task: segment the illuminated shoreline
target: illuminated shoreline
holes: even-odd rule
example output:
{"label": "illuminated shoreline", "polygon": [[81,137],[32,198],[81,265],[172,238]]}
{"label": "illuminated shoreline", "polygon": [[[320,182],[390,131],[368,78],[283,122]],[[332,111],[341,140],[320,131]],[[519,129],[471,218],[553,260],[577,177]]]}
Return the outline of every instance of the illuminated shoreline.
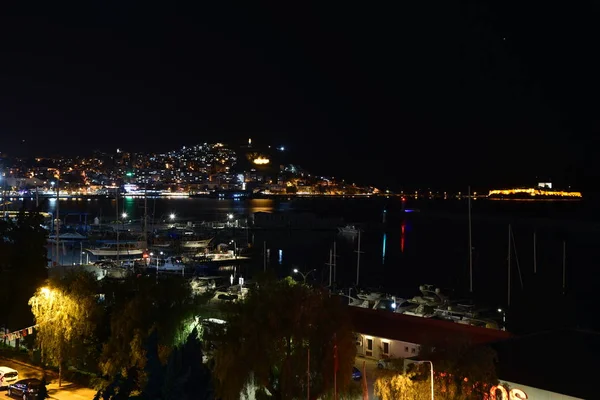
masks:
{"label": "illuminated shoreline", "polygon": [[550,190],[539,188],[516,188],[514,189],[510,189],[490,190],[488,194],[488,198],[492,199],[505,198],[505,196],[509,199],[513,198],[518,199],[546,200],[563,199],[578,200],[583,198],[581,192],[574,192]]}

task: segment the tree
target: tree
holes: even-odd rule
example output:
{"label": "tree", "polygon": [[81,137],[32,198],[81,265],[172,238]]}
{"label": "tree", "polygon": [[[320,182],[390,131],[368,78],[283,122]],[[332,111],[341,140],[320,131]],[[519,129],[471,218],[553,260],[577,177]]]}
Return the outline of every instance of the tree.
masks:
{"label": "tree", "polygon": [[186,400],[190,399],[209,400],[214,398],[212,388],[210,371],[203,361],[202,345],[198,338],[198,333],[195,328],[188,336],[184,344],[176,346],[171,353],[168,361],[165,365],[160,362],[158,355],[159,341],[156,329],[151,333],[146,340],[145,346],[147,362],[145,368],[147,378],[146,383],[139,396],[131,396],[135,389],[135,371],[130,371],[127,377],[118,374],[115,378],[104,390],[100,390],[95,397],[95,400],[115,400],[134,399],[157,400]]}
{"label": "tree", "polygon": [[96,315],[99,309],[97,301],[97,281],[95,275],[84,271],[76,271],[68,274],[60,279],[49,280],[46,286],[39,288],[29,302],[37,325],[36,340],[41,349],[42,359],[58,366],[59,370],[59,387],[61,387],[63,366],[74,357],[81,348],[80,344],[84,342],[94,334]]}
{"label": "tree", "polygon": [[384,373],[383,376],[378,377],[375,382],[374,387],[375,394],[382,400],[427,400],[431,399],[430,385],[427,381],[415,380],[415,373],[403,374],[405,373]]}
{"label": "tree", "polygon": [[[433,361],[434,367],[434,386],[435,398],[441,400],[478,400],[486,397],[490,387],[498,383],[495,368],[495,352],[487,346],[472,346],[469,342],[461,340],[447,340],[441,343],[422,345],[419,358]],[[423,399],[427,400],[431,398],[431,382],[430,367],[428,363],[414,363],[407,366],[406,371],[402,368],[396,368],[379,371],[375,384],[376,394],[384,400],[399,399]]]}
{"label": "tree", "polygon": [[[466,340],[456,339],[452,340],[448,339],[443,343],[421,347],[420,357],[424,359],[433,360],[436,373],[435,385],[439,390],[439,399],[482,399],[488,392],[490,387],[498,383],[497,373],[495,368],[496,354],[492,348],[482,345],[473,345]],[[427,374],[428,369],[421,365],[421,375]]]}
{"label": "tree", "polygon": [[10,307],[0,307],[0,324],[5,324],[8,329],[18,329],[31,325],[33,318],[27,302],[35,292],[47,279],[47,257],[46,244],[47,232],[42,226],[44,221],[42,216],[36,209],[32,212],[26,212],[26,207],[24,203],[15,220],[8,218],[0,219],[0,278],[3,285],[0,296],[0,300],[6,304],[11,303]]}
{"label": "tree", "polygon": [[261,284],[242,302],[234,303],[225,307],[227,324],[225,329],[213,339],[216,344],[214,374],[217,396],[225,400],[241,398],[239,394],[253,386],[260,393],[269,393],[273,399],[286,399],[306,397],[306,387],[308,352],[310,348],[310,393],[312,398],[319,398],[333,389],[334,353],[337,345],[337,375],[338,391],[342,392],[349,387],[356,349],[347,308],[335,297],[331,297],[327,291],[295,283],[290,279],[280,281],[268,280]]}
{"label": "tree", "polygon": [[171,354],[167,363],[162,387],[163,399],[168,400],[186,400],[188,399],[207,400],[214,398],[211,373],[207,366],[203,363],[203,357],[202,344],[198,337],[198,332],[195,328],[189,335],[185,343],[175,348]]}
{"label": "tree", "polygon": [[110,329],[109,335],[103,346],[100,361],[101,372],[111,380],[118,376],[127,378],[132,371],[136,371],[136,389],[144,388],[147,376],[146,365],[149,359],[146,344],[153,332],[157,335],[158,355],[161,363],[165,363],[174,347],[185,340],[201,307],[206,301],[206,296],[195,296],[188,281],[179,277],[171,277],[158,283],[153,279],[145,277],[138,278],[133,277],[105,289],[107,298]]}

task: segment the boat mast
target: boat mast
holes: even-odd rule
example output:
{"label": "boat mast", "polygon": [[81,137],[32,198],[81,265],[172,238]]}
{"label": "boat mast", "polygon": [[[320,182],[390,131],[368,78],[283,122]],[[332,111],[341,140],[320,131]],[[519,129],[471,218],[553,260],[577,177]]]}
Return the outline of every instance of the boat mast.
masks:
{"label": "boat mast", "polygon": [[508,292],[507,305],[510,306],[511,294],[511,247],[512,231],[511,226],[509,223],[508,230],[508,255],[507,270],[508,284],[507,282]]}
{"label": "boat mast", "polygon": [[470,283],[469,290],[471,294],[473,291],[473,268],[472,245],[472,230],[471,207],[471,189],[469,185],[468,190],[468,235],[469,257],[469,267]]}
{"label": "boat mast", "polygon": [[357,256],[357,260],[356,279],[356,285],[358,288],[359,283],[360,267],[360,262],[361,246],[361,231],[362,230],[358,229],[358,234],[357,251],[356,249]]}
{"label": "boat mast", "polygon": [[562,290],[564,296],[566,293],[566,241],[563,241],[563,260],[562,267],[563,265],[562,278]]}
{"label": "boat mast", "polygon": [[266,241],[263,241],[263,272],[266,272],[267,266],[267,254]]}
{"label": "boat mast", "polygon": [[147,184],[145,185],[144,194],[144,219],[143,223],[144,235],[143,233],[144,245],[146,249],[148,245],[147,224]]}
{"label": "boat mast", "polygon": [[534,230],[533,237],[533,269],[535,275],[537,272],[537,259],[536,240],[536,233]]}
{"label": "boat mast", "polygon": [[336,278],[337,260],[336,243],[334,240],[333,247],[333,281],[336,282]]}
{"label": "boat mast", "polygon": [[329,263],[327,264],[329,267],[329,287],[331,290],[332,286],[332,276],[333,258],[333,252],[331,248],[329,251]]}
{"label": "boat mast", "polygon": [[60,178],[57,178],[56,187],[56,215],[55,224],[56,256],[56,263],[57,267],[59,265],[60,249],[60,239],[59,241],[60,233],[60,225],[59,206],[60,202],[59,201],[59,184]]}
{"label": "boat mast", "polygon": [[116,258],[117,266],[119,263],[119,247],[120,249],[119,242],[119,218],[118,197],[118,184],[115,191],[115,202],[116,208],[115,206],[116,214],[116,245],[117,251]]}

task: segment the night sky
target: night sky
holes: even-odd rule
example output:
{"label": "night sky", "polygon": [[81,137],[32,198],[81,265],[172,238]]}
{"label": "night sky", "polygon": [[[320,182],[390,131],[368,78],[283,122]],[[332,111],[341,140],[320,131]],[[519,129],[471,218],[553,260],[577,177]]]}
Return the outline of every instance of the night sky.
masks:
{"label": "night sky", "polygon": [[82,1],[63,6],[56,2],[3,5],[0,14],[0,151],[13,155],[86,154],[94,150],[158,151],[208,141],[241,143],[252,137],[254,143],[283,145],[291,149],[290,158],[316,173],[343,176],[358,182],[382,185],[416,185],[437,187],[531,183],[539,176],[581,188],[593,187],[600,165],[595,159],[600,125],[598,93],[598,9],[567,3],[524,9],[523,2],[461,5],[456,2],[426,2],[393,8],[360,2],[325,7],[286,2],[242,6],[224,2],[128,2]]}

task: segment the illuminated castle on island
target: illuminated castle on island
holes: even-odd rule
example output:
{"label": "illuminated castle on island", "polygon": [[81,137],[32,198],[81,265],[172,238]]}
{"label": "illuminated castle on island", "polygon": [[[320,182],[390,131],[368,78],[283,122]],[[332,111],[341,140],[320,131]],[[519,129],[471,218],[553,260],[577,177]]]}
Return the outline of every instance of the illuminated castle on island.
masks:
{"label": "illuminated castle on island", "polygon": [[576,200],[582,199],[582,195],[581,192],[556,190],[552,188],[552,183],[548,182],[539,182],[536,188],[525,188],[503,189],[495,189],[489,191],[488,197],[492,199],[529,199],[536,200],[553,199]]}

